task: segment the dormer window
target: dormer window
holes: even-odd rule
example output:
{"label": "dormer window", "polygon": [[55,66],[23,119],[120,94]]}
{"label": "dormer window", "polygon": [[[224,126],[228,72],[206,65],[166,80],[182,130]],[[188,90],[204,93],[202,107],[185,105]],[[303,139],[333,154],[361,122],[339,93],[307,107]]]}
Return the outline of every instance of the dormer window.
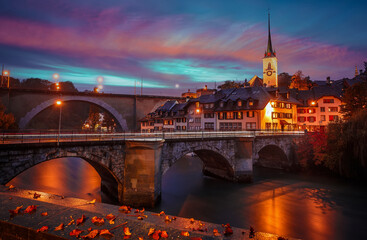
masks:
{"label": "dormer window", "polygon": [[249,106],[253,106],[254,104],[253,100],[249,100]]}
{"label": "dormer window", "polygon": [[242,105],[242,101],[240,99],[237,103],[238,107],[241,107]]}
{"label": "dormer window", "polygon": [[223,107],[224,106],[224,102],[220,102],[220,107]]}

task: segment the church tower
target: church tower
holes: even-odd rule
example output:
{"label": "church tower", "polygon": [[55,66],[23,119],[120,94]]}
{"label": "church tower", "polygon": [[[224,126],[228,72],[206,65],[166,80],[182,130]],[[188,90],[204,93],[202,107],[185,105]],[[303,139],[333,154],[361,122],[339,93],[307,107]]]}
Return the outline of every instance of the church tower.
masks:
{"label": "church tower", "polygon": [[270,25],[270,13],[268,13],[268,43],[263,60],[263,82],[267,87],[274,86],[274,87],[278,87],[278,75],[277,60],[276,53],[277,52],[273,51],[271,40]]}

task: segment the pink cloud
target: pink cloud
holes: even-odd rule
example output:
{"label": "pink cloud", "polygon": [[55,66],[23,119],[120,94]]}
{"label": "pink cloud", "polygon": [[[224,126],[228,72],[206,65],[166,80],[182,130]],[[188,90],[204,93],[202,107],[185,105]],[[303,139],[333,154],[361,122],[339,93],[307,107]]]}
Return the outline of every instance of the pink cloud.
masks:
{"label": "pink cloud", "polygon": [[[120,58],[129,57],[137,57],[141,59],[185,58],[202,59],[233,59],[251,64],[260,63],[266,47],[267,35],[266,29],[262,26],[257,24],[233,24],[223,21],[211,22],[199,21],[183,15],[149,19],[127,14],[121,9],[111,8],[99,12],[74,9],[68,14],[76,20],[75,27],[63,27],[45,23],[0,17],[3,29],[0,33],[0,43],[13,46],[49,51],[68,56]],[[296,38],[280,34],[273,34],[273,45],[277,51],[281,68],[286,71],[293,72],[287,69],[295,69],[299,66],[307,74],[320,73],[326,69],[338,69],[355,64],[356,60],[362,61],[362,54],[351,51],[346,47],[317,42],[310,39]]]}

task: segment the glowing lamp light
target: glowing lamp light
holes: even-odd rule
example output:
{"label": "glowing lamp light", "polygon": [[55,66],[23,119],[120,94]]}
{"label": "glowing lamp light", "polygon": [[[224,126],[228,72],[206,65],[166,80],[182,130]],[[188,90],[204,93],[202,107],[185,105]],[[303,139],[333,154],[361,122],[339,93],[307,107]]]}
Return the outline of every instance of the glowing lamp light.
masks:
{"label": "glowing lamp light", "polygon": [[272,115],[273,107],[270,105],[273,105],[268,103],[265,108],[265,114],[267,117],[271,117]]}
{"label": "glowing lamp light", "polygon": [[310,108],[309,113],[312,113],[312,110]]}
{"label": "glowing lamp light", "polygon": [[271,102],[271,106],[274,106],[275,104],[275,102]]}
{"label": "glowing lamp light", "polygon": [[175,88],[179,88],[179,84],[175,84]]}
{"label": "glowing lamp light", "polygon": [[102,83],[104,80],[104,78],[100,76],[100,77],[97,78],[97,82],[100,83]]}
{"label": "glowing lamp light", "polygon": [[61,100],[57,100],[56,103],[57,105],[61,105],[62,103],[62,101]]}
{"label": "glowing lamp light", "polygon": [[89,128],[89,124],[85,124],[85,127],[88,128]]}
{"label": "glowing lamp light", "polygon": [[311,105],[315,105],[316,104],[313,100],[311,103]]}
{"label": "glowing lamp light", "polygon": [[56,86],[59,86],[59,82],[56,82]]}
{"label": "glowing lamp light", "polygon": [[60,88],[61,87],[57,86],[56,89],[59,90]]}
{"label": "glowing lamp light", "polygon": [[196,109],[196,113],[200,114],[198,113],[200,113],[200,109]]}
{"label": "glowing lamp light", "polygon": [[57,80],[57,78],[58,80],[60,76],[58,75],[60,74],[55,73],[54,75],[53,73],[53,79]]}
{"label": "glowing lamp light", "polygon": [[4,72],[3,70],[3,75],[7,76],[11,73],[7,70],[5,70]]}
{"label": "glowing lamp light", "polygon": [[102,85],[98,85],[98,89],[100,90],[104,88],[103,87]]}

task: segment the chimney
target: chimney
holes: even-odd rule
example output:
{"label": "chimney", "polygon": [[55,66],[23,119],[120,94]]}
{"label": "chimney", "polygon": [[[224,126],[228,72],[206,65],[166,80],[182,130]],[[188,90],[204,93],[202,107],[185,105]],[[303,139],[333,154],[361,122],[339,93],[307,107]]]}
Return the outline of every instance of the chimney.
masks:
{"label": "chimney", "polygon": [[331,83],[330,77],[329,75],[326,79],[326,82],[329,86]]}
{"label": "chimney", "polygon": [[275,93],[275,97],[278,97],[279,95],[279,89],[276,89]]}

